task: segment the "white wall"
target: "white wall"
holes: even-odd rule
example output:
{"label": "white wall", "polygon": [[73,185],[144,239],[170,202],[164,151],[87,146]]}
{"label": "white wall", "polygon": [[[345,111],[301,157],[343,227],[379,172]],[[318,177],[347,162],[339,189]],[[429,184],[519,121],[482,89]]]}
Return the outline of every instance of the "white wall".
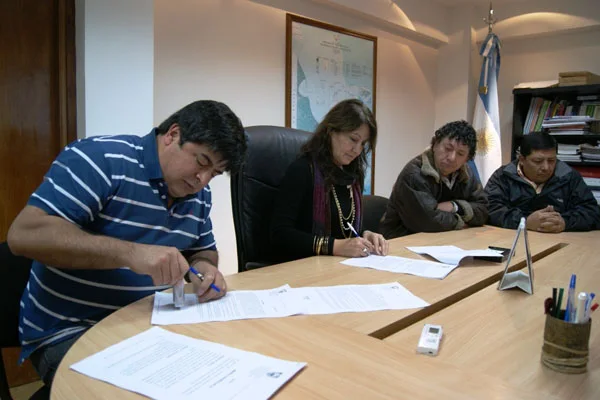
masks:
{"label": "white wall", "polygon": [[437,80],[435,110],[435,124],[436,129],[448,122],[461,119],[472,121],[472,112],[469,107],[469,94],[475,90],[470,79],[472,35],[470,24],[474,10],[470,7],[453,8],[447,15],[449,25],[448,44],[439,50],[439,61],[437,65]]}
{"label": "white wall", "polygon": [[154,63],[153,2],[146,0],[78,0],[76,4],[76,22],[78,122],[78,136],[82,137],[105,134],[134,134],[145,135],[153,126],[153,77]]}
{"label": "white wall", "polygon": [[[155,0],[155,17],[155,121],[158,122],[183,105],[197,99],[213,99],[225,102],[238,114],[246,126],[261,124],[284,125],[285,61],[285,10],[245,0],[179,0],[175,3],[169,0]],[[380,128],[379,144],[377,148],[375,193],[388,196],[398,173],[406,162],[425,147],[433,131],[437,52],[423,45],[413,44],[376,29],[360,19],[325,8],[311,1],[297,0],[279,3],[292,11],[351,29],[378,36],[377,117]],[[218,177],[211,184],[215,201],[212,213],[214,231],[220,251],[222,270],[226,273],[236,272],[236,251],[230,199],[229,181],[228,177]]]}

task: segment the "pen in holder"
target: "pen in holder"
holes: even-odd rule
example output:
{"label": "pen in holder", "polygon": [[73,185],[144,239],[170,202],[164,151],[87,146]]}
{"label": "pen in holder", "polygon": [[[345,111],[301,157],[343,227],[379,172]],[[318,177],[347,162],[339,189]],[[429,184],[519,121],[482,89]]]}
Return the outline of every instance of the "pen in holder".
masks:
{"label": "pen in holder", "polygon": [[587,371],[587,364],[589,356],[589,342],[591,326],[591,319],[584,323],[572,323],[563,321],[565,311],[561,311],[559,318],[553,317],[550,313],[546,314],[546,318],[544,332],[544,343],[542,349],[541,362],[547,367],[558,372],[570,374],[579,374]]}
{"label": "pen in holder", "polygon": [[176,308],[181,308],[185,305],[184,288],[185,283],[183,279],[176,283],[173,287],[173,303]]}

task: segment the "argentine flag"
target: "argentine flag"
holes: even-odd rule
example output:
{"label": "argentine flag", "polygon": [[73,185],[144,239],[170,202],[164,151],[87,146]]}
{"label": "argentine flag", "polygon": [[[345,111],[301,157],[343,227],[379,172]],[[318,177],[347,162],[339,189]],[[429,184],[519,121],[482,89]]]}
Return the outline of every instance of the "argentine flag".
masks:
{"label": "argentine flag", "polygon": [[501,44],[499,38],[493,33],[489,33],[481,46],[480,53],[483,57],[483,61],[475,107],[473,126],[477,133],[477,148],[474,163],[482,185],[486,184],[493,172],[502,165],[501,150],[501,140],[499,122],[499,113],[497,83],[500,66],[500,52]]}

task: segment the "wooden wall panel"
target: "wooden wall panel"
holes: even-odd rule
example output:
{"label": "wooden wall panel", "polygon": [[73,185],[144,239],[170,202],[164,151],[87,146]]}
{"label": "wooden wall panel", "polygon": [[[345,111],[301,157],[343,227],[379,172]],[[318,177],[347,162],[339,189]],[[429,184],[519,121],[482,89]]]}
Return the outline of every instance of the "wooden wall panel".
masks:
{"label": "wooden wall panel", "polygon": [[[5,241],[9,225],[26,203],[28,198],[38,185],[62,146],[76,137],[75,68],[74,0],[1,0],[0,13],[3,17],[0,29],[0,241]],[[31,367],[16,368],[18,349],[3,350],[10,385],[15,386],[38,378]]]}

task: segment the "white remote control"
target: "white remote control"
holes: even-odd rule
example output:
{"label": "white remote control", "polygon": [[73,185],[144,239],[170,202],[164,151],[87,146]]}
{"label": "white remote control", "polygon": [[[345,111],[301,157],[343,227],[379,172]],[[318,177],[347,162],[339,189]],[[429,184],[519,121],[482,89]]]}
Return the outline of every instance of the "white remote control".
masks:
{"label": "white remote control", "polygon": [[419,341],[418,345],[417,352],[420,353],[433,356],[437,355],[442,337],[443,331],[441,325],[425,324],[422,331]]}

